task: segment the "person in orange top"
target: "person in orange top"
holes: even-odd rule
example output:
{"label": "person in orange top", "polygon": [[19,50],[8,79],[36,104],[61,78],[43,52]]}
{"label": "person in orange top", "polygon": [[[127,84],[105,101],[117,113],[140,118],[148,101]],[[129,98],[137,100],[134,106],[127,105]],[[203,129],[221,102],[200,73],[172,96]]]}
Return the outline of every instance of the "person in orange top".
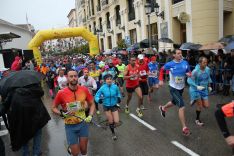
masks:
{"label": "person in orange top", "polygon": [[[94,102],[93,97],[90,93],[86,87],[78,85],[78,73],[75,71],[69,71],[68,74],[68,87],[64,88],[64,89],[59,91],[55,98],[54,102],[52,106],[52,111],[56,114],[61,116],[64,117],[65,127],[66,136],[69,147],[71,149],[71,153],[73,156],[77,156],[81,153],[83,155],[87,155],[88,132],[88,124],[86,123],[90,123],[95,110],[95,106]],[[87,118],[85,114],[85,109],[89,106],[89,114]],[[59,111],[58,108],[59,104],[62,108],[62,112]],[[75,116],[73,115],[77,116],[79,117],[73,117]],[[63,112],[66,112],[66,114],[64,113]]]}
{"label": "person in orange top", "polygon": [[47,71],[48,73],[48,67],[47,69],[46,64],[42,64],[41,71],[42,74],[45,75],[46,75]]}

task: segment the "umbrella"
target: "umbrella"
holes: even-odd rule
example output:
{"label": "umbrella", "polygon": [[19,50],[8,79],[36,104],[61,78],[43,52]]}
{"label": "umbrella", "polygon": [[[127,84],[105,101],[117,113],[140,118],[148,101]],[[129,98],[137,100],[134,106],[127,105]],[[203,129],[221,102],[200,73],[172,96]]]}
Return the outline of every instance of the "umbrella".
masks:
{"label": "umbrella", "polygon": [[226,53],[227,52],[231,52],[231,50],[234,50],[234,41],[230,42],[225,48]]}
{"label": "umbrella", "polygon": [[234,35],[228,35],[224,37],[219,40],[219,42],[229,43],[233,41],[234,41]]}
{"label": "umbrella", "polygon": [[190,42],[186,42],[188,43],[183,43],[180,47],[179,49],[184,50],[197,50],[203,45],[197,44],[192,43]]}
{"label": "umbrella", "polygon": [[160,42],[169,43],[173,43],[173,41],[169,38],[161,38],[157,41]]}
{"label": "umbrella", "polygon": [[[149,40],[147,39],[145,39],[140,42],[140,47],[143,48],[149,48]],[[157,41],[153,40],[151,40],[151,44],[153,45],[157,45]]]}
{"label": "umbrella", "polygon": [[215,43],[211,43],[203,45],[198,49],[200,50],[211,50],[220,49],[224,49],[224,45],[221,43],[217,42]]}
{"label": "umbrella", "polygon": [[2,96],[6,96],[9,91],[14,88],[18,88],[23,87],[34,84],[37,84],[41,82],[42,77],[41,73],[35,71],[29,70],[20,70],[22,71],[18,71],[10,73],[9,75],[0,81],[0,92]]}
{"label": "umbrella", "polygon": [[139,49],[140,48],[140,44],[138,43],[136,43],[126,49],[128,51],[135,51]]}
{"label": "umbrella", "polygon": [[107,55],[108,55],[112,53],[111,49],[108,49],[102,54]]}

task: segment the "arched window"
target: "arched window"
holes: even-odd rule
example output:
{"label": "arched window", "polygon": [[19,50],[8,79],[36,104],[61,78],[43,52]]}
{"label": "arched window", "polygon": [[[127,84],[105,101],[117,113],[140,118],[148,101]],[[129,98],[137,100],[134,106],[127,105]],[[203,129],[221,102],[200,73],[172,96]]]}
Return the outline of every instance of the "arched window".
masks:
{"label": "arched window", "polygon": [[99,21],[99,28],[101,32],[103,30],[102,23],[102,18],[100,16]]}

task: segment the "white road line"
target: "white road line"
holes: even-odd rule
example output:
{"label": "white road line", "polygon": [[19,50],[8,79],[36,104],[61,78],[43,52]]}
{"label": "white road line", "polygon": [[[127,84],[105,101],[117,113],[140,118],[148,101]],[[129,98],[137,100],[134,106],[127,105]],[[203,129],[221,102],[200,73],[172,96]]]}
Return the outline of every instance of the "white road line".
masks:
{"label": "white road line", "polygon": [[146,122],[135,115],[131,113],[130,112],[130,116],[137,120],[137,121],[141,123],[153,131],[158,129],[156,129],[156,128],[147,123]]}
{"label": "white road line", "polygon": [[4,126],[5,125],[4,121],[1,121],[1,125]]}
{"label": "white road line", "polygon": [[183,145],[176,141],[171,141],[172,145],[173,144],[185,152],[192,156],[199,156],[199,154],[197,154]]}

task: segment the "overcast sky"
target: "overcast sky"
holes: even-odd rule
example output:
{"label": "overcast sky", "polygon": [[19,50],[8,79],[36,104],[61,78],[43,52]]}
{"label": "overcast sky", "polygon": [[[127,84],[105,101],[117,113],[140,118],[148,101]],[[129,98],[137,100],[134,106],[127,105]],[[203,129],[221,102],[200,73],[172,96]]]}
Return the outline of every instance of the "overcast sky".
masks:
{"label": "overcast sky", "polygon": [[55,28],[59,28],[64,27],[68,25],[68,20],[67,16],[70,10],[74,8],[75,8],[75,0],[0,0],[0,19],[2,19],[14,24],[26,24],[26,13],[28,18],[29,23],[33,25],[37,31],[38,30]]}

